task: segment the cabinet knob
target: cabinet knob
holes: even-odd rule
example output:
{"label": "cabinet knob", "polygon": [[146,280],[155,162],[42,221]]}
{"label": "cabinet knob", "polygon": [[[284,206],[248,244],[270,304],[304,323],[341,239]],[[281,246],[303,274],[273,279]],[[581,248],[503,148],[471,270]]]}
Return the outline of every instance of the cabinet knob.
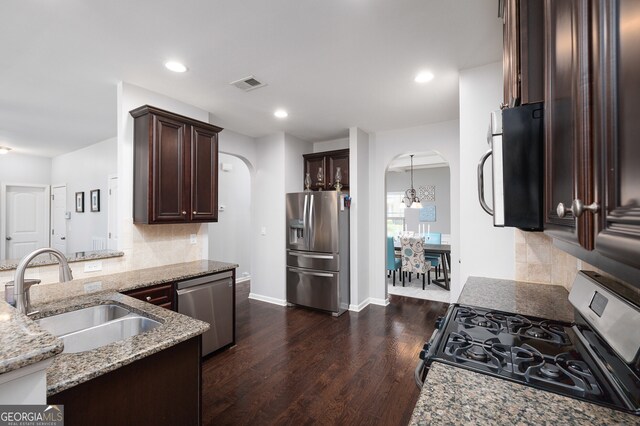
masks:
{"label": "cabinet knob", "polygon": [[575,199],[572,203],[571,207],[566,207],[562,202],[558,204],[556,211],[558,216],[561,218],[565,217],[567,213],[571,213],[574,217],[578,218],[582,216],[585,211],[589,211],[596,214],[600,210],[600,206],[596,201],[586,206],[583,201],[579,199]]}
{"label": "cabinet knob", "polygon": [[195,210],[191,213],[194,215],[198,214],[197,213]]}
{"label": "cabinet knob", "polygon": [[146,296],[146,301],[151,301],[151,296]]}
{"label": "cabinet knob", "polygon": [[182,211],[182,215],[186,215],[187,212],[186,211]]}

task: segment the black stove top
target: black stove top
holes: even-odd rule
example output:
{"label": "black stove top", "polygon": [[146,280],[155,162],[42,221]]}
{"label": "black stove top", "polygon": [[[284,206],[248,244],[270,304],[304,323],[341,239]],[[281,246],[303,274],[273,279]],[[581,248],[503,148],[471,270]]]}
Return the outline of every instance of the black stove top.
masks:
{"label": "black stove top", "polygon": [[620,409],[628,409],[577,336],[571,324],[473,307],[454,305],[441,328],[439,340],[433,343],[438,346],[430,349],[426,361],[427,366],[434,361],[442,362],[507,379],[544,390]]}

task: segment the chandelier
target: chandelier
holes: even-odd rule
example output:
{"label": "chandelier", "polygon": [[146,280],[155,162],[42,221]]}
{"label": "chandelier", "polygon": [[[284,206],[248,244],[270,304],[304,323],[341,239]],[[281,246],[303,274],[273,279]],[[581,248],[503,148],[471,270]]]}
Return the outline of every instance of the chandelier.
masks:
{"label": "chandelier", "polygon": [[405,191],[405,196],[403,200],[404,205],[408,208],[421,208],[422,206],[413,185],[413,159],[414,155],[412,153],[410,156],[411,166],[410,170],[411,174],[411,187]]}

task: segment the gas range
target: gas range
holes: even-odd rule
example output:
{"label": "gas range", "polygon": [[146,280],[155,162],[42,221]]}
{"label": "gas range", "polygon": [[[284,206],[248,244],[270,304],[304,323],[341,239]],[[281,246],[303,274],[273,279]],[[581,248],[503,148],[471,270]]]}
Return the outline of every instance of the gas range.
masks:
{"label": "gas range", "polygon": [[[430,341],[424,346],[416,372],[416,380],[419,386],[423,383],[431,364],[436,361],[505,379],[525,385],[621,410],[640,413],[640,339],[634,342],[636,350],[633,360],[627,362],[585,321],[567,323],[477,307],[452,304],[444,318],[438,319],[435,332]],[[596,294],[604,295],[606,290],[600,289]],[[613,296],[607,292],[608,300]],[[631,340],[638,334],[632,333]],[[629,315],[630,319],[639,318]],[[625,346],[625,355],[629,352]]]}

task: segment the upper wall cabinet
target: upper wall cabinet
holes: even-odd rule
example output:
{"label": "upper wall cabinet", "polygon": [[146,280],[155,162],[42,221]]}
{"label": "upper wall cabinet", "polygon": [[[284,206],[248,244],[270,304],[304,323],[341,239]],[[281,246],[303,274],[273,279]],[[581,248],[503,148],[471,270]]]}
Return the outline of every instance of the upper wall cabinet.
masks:
{"label": "upper wall cabinet", "polygon": [[640,269],[640,141],[640,122],[637,103],[640,98],[640,31],[638,25],[640,21],[640,2],[636,0],[595,1],[593,13],[594,39],[592,66],[594,71],[593,86],[593,133],[598,164],[595,194],[593,200],[601,204],[601,211],[596,217],[595,249],[602,254]]}
{"label": "upper wall cabinet", "polygon": [[[342,190],[349,190],[349,149],[341,149],[343,150],[328,151],[303,155],[304,167],[303,166],[304,173],[302,177],[304,183],[306,173],[310,173],[311,183],[310,189],[315,190],[335,190],[335,179],[337,170],[339,166],[342,176],[341,180]],[[318,172],[321,167],[323,171],[323,178],[322,182],[318,182]]]}
{"label": "upper wall cabinet", "polygon": [[218,134],[222,129],[216,126],[146,105],[131,111],[134,123],[134,223],[147,224],[202,222],[216,222],[218,207]]}
{"label": "upper wall cabinet", "polygon": [[589,4],[587,0],[570,0],[566,1],[546,0],[545,5],[545,151],[545,231],[554,237],[579,245],[588,250],[593,249],[593,215],[573,212],[573,202],[593,203],[593,164],[590,125],[590,99],[589,84],[590,80],[589,57]]}
{"label": "upper wall cabinet", "polygon": [[544,97],[543,73],[544,67],[544,23],[543,2],[539,0],[505,0],[503,14],[503,64],[504,86],[504,107],[510,107],[543,101]]}

